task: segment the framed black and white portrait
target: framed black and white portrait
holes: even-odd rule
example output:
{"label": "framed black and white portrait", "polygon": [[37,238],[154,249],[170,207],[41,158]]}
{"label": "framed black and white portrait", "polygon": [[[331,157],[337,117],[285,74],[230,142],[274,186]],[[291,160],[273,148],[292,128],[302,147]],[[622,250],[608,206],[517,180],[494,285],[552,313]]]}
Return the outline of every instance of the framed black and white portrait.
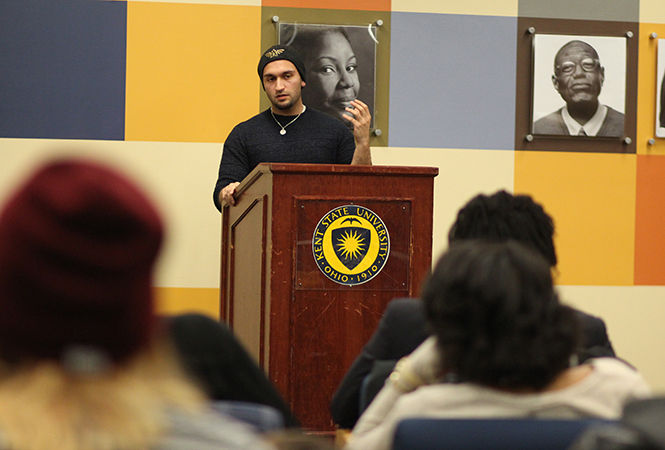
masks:
{"label": "framed black and white portrait", "polygon": [[626,80],[627,54],[626,37],[555,34],[534,34],[532,43],[533,59],[532,77],[531,134],[536,135],[623,138],[624,128],[626,105]]}
{"label": "framed black and white portrait", "polygon": [[658,39],[657,48],[657,78],[656,115],[656,137],[665,138],[665,39]]}
{"label": "framed black and white portrait", "polygon": [[375,83],[377,46],[376,29],[374,25],[366,26],[307,24],[288,23],[279,23],[278,28],[279,43],[295,48],[303,58],[306,70],[306,85],[302,91],[303,102],[306,106],[314,108],[346,122],[341,116],[349,114],[345,109],[353,99],[359,99],[368,105],[373,118],[375,107]]}

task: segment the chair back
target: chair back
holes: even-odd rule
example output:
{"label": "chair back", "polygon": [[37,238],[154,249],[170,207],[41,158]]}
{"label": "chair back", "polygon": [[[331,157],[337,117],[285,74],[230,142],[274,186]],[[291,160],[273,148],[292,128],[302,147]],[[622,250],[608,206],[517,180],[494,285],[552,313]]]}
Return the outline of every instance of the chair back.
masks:
{"label": "chair back", "polygon": [[451,449],[460,450],[473,449],[496,450],[566,450],[573,442],[587,427],[601,423],[615,423],[604,419],[579,419],[575,420],[555,419],[509,418],[467,419],[411,418],[400,421],[397,426],[394,437],[393,450],[424,450]]}
{"label": "chair back", "polygon": [[284,420],[282,414],[275,408],[267,405],[237,401],[215,401],[210,404],[214,410],[250,425],[260,433],[283,429],[284,427]]}

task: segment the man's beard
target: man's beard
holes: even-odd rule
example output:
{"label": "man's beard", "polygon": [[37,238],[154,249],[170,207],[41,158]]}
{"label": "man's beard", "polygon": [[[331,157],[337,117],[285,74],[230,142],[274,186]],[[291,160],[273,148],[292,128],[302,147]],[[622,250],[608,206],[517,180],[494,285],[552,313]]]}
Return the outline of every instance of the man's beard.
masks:
{"label": "man's beard", "polygon": [[292,99],[287,103],[278,103],[274,102],[277,101],[271,102],[274,107],[279,110],[287,110],[291,108],[297,103],[300,98],[300,96],[296,97],[289,97]]}
{"label": "man's beard", "polygon": [[291,108],[295,103],[296,102],[292,101],[290,102],[285,104],[273,103],[273,105],[276,109],[283,110],[287,110]]}

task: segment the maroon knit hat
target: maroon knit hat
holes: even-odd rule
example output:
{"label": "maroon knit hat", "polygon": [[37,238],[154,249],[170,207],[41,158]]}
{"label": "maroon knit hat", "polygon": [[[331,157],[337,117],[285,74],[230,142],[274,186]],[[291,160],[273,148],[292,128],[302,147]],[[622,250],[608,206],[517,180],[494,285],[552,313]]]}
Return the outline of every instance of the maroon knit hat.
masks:
{"label": "maroon knit hat", "polygon": [[67,159],[47,164],[30,177],[9,200],[0,214],[0,356],[11,361],[30,359],[59,359],[71,348],[91,348],[102,352],[115,361],[120,361],[132,355],[150,340],[154,323],[153,303],[151,282],[153,266],[162,240],[163,228],[158,213],[142,192],[123,176],[103,166],[86,161]]}

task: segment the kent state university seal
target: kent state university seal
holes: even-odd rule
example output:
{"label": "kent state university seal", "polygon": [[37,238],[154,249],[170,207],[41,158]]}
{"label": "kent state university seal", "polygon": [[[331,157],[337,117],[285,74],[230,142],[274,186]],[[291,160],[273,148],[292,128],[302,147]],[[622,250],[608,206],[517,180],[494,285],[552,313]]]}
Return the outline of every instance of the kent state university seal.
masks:
{"label": "kent state university seal", "polygon": [[312,249],[314,258],[318,267],[325,276],[336,283],[351,286],[366,283],[377,275],[383,268],[387,262],[390,251],[390,240],[388,231],[382,219],[372,211],[364,207],[356,205],[344,205],[331,210],[322,217],[315,229],[312,240]]}

